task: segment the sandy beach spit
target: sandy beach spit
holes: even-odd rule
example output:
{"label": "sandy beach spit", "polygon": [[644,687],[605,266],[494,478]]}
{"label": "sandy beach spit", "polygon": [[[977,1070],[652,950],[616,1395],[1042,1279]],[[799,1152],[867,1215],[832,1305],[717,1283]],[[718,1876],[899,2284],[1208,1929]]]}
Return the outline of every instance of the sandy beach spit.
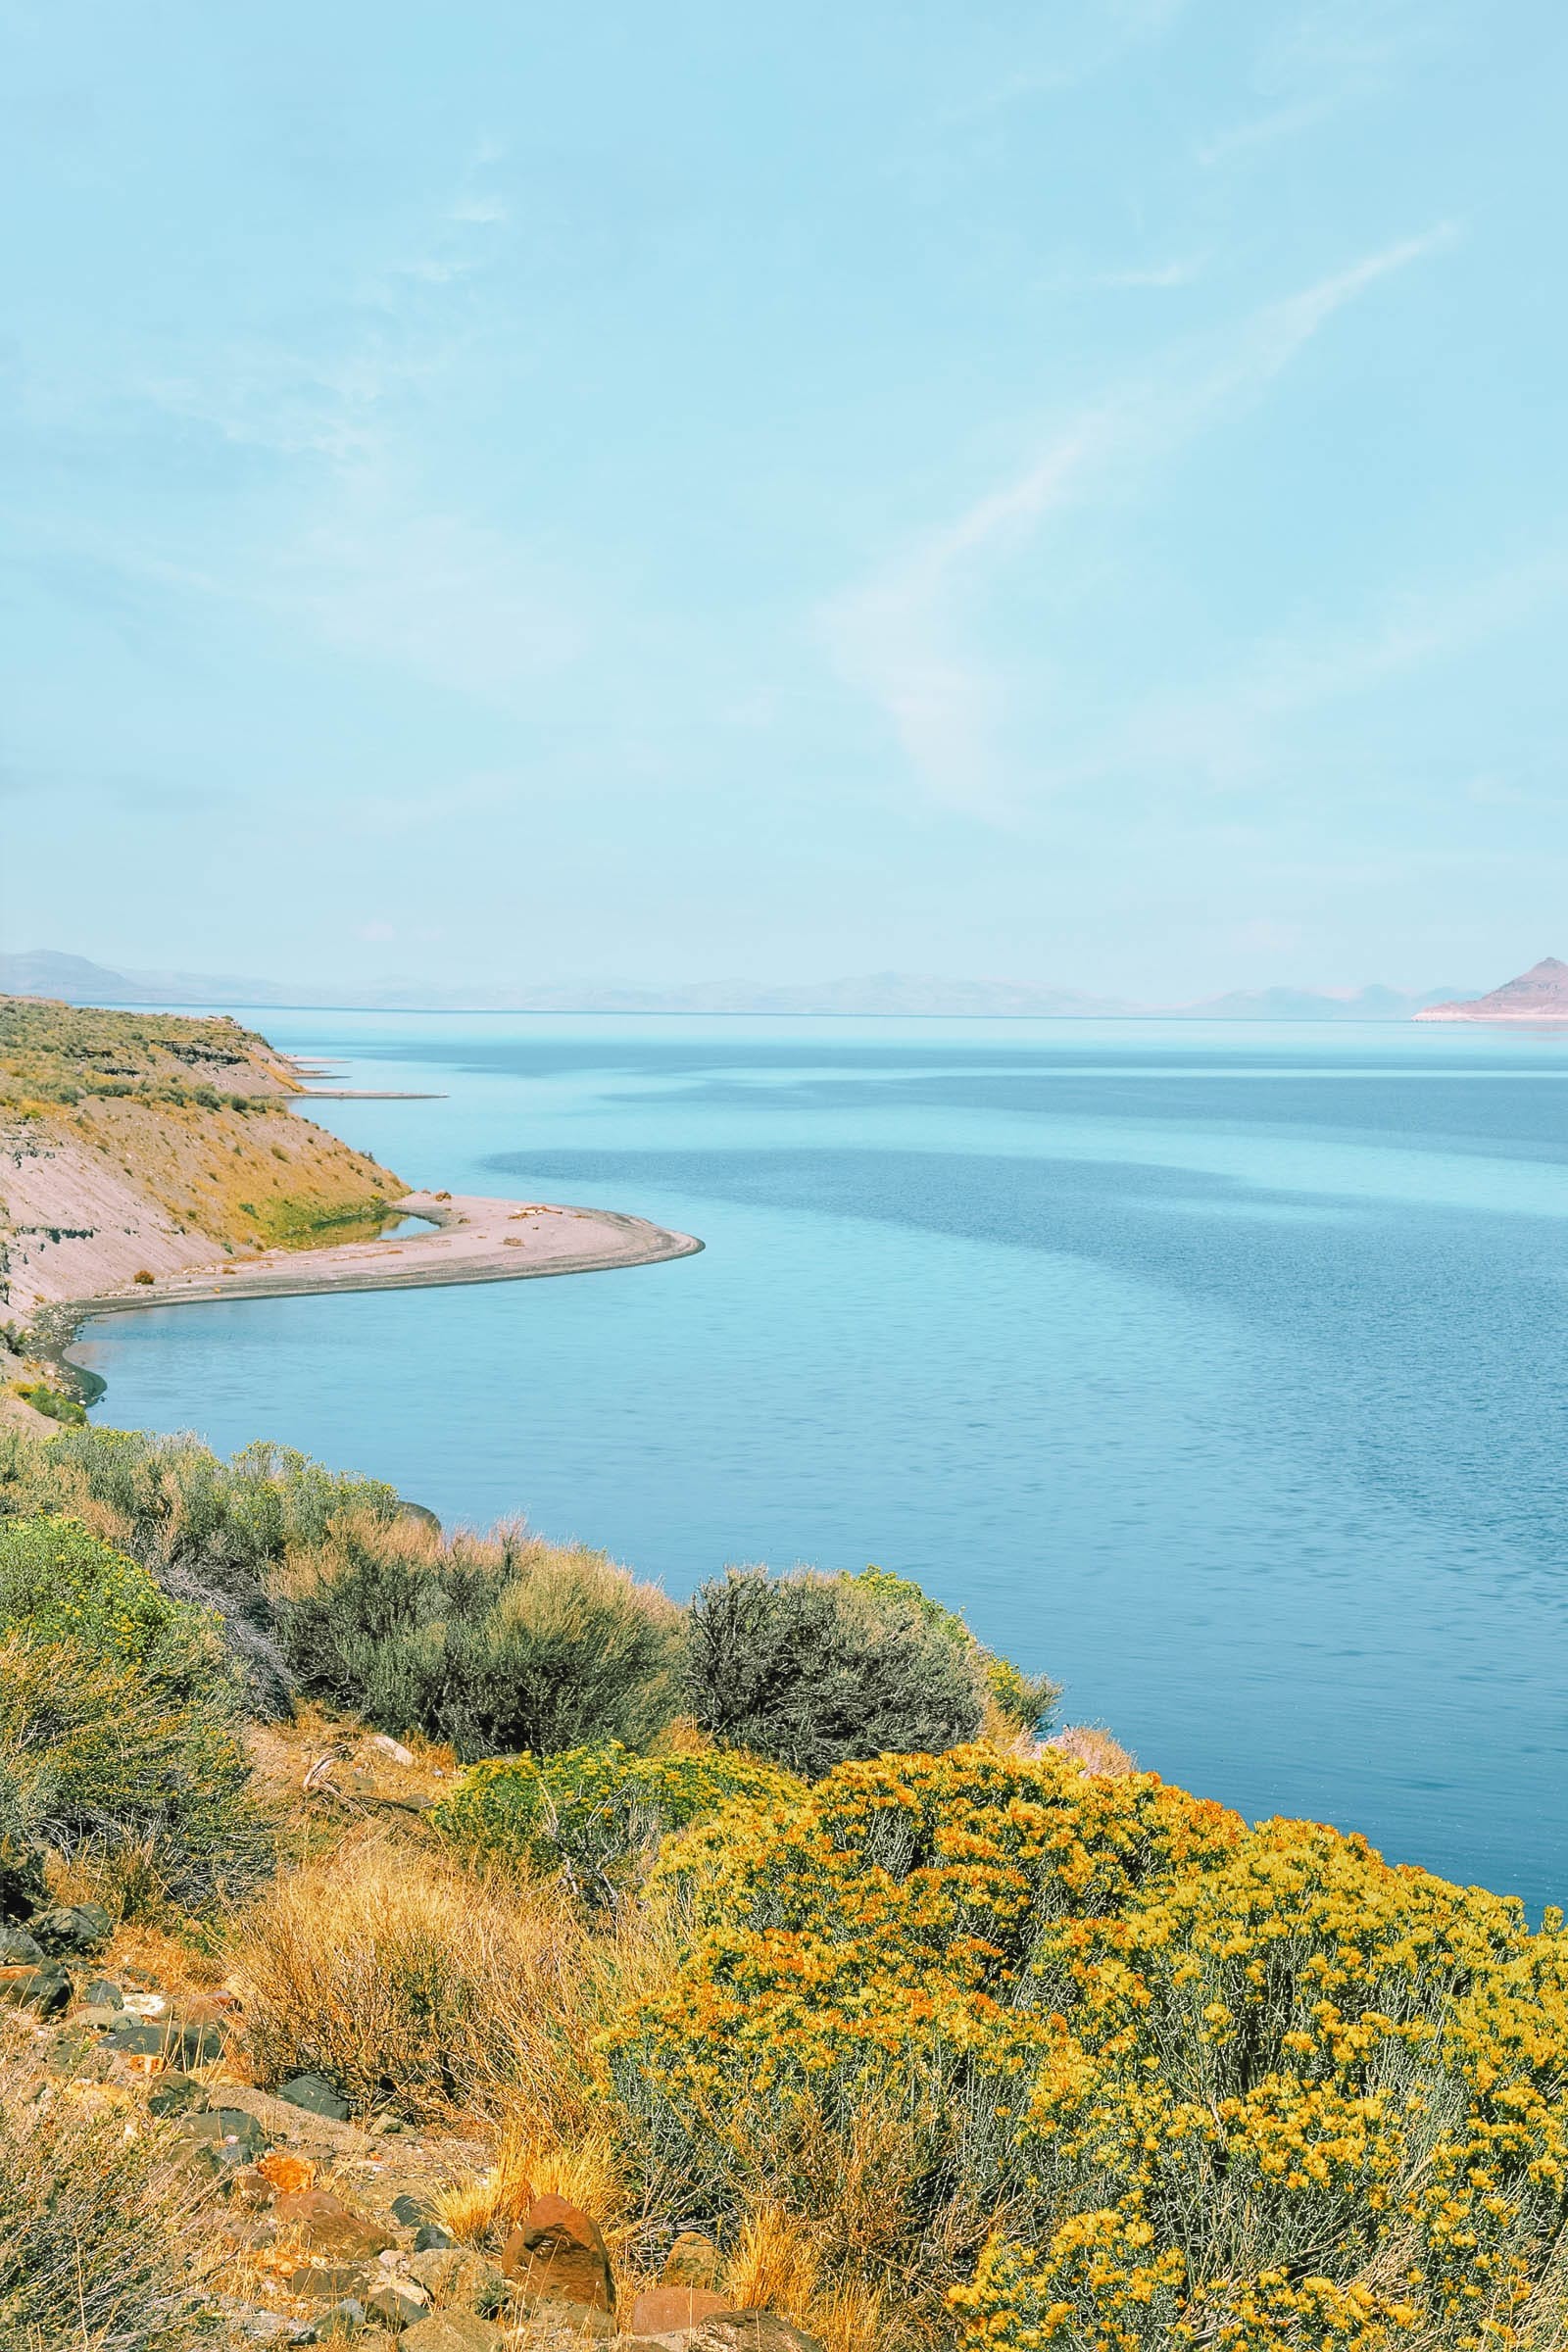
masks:
{"label": "sandy beach spit", "polygon": [[135,1309],[235,1298],[279,1297],[522,1279],[636,1266],[693,1254],[703,1249],[701,1241],[619,1211],[416,1192],[392,1203],[394,1213],[430,1219],[430,1230],[367,1242],[346,1242],[304,1250],[283,1249],[164,1273],[150,1283],[132,1281],[69,1304],[84,1312]]}

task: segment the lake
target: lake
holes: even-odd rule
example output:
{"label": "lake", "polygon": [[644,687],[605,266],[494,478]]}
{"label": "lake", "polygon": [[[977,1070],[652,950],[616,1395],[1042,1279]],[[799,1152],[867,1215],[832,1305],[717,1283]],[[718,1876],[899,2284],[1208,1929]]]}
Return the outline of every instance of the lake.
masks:
{"label": "lake", "polygon": [[289,1051],[348,1064],[336,1085],[445,1090],[447,1101],[320,1102],[315,1116],[419,1186],[615,1207],[702,1236],[700,1257],[603,1275],[383,1295],[224,1302],[99,1320],[77,1349],[111,1384],[97,1420],[201,1434],[225,1452],[261,1435],[391,1481],[451,1523],[521,1514],[547,1536],[582,1538],[682,1594],[731,1560],[898,1569],[962,1610],[983,1640],[1066,1684],[1065,1717],[1107,1724],[1149,1767],[1255,1815],[1283,1811],[1362,1829],[1391,1856],[1543,1901],[1568,1894],[1568,1592],[1564,1330],[1568,1294],[1568,1035],[1453,1027],[350,1014],[266,1011],[242,1016]]}

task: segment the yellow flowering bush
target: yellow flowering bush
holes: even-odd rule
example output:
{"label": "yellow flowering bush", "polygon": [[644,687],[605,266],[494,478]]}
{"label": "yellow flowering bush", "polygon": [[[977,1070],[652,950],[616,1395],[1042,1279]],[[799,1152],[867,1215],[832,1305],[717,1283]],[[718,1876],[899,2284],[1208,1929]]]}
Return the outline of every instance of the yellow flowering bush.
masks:
{"label": "yellow flowering bush", "polygon": [[608,2063],[647,2143],[717,2207],[755,2189],[760,2148],[795,2142],[794,2195],[815,2175],[825,2208],[858,2112],[897,2108],[906,2124],[901,2245],[881,2249],[911,2279],[936,2247],[968,2273],[947,2298],[971,2352],[1140,2352],[1185,2343],[1261,2352],[1261,2347],[1554,2346],[1564,2340],[1568,2146],[1559,2088],[1568,2060],[1568,1944],[1555,1914],[1533,1936],[1516,1903],[1385,1863],[1362,1839],[1308,1823],[1244,1821],[1144,1774],[1096,1780],[1058,1754],[1026,1764],[979,1747],[840,1767],[790,1806],[696,1828],[666,1844],[658,1876],[690,1914],[693,1955],[678,1980],[611,2037]]}

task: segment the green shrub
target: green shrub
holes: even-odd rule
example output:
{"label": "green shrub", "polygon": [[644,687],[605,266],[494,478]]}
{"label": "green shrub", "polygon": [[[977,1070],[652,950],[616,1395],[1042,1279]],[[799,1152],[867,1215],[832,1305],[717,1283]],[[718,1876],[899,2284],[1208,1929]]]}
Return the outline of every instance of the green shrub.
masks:
{"label": "green shrub", "polygon": [[1032,1675],[978,1642],[961,1615],[930,1597],[916,1582],[872,1565],[845,1580],[873,1596],[916,1607],[927,1624],[945,1633],[956,1645],[974,1654],[980,1663],[993,1705],[1006,1725],[1039,1738],[1049,1729],[1061,1689],[1046,1675]]}
{"label": "green shrub", "polygon": [[167,2132],[128,2130],[121,2110],[84,2109],[64,2084],[43,2089],[15,2069],[0,2070],[0,2344],[8,2352],[179,2352],[212,2340],[217,2314],[202,2291],[202,2275],[213,2253],[212,2226],[188,2171],[172,2163]]}
{"label": "green shrub", "polygon": [[319,1542],[336,1517],[347,1511],[394,1520],[405,1508],[394,1490],[380,1482],[331,1473],[297,1451],[255,1444],[225,1462],[193,1438],[88,1427],[67,1430],[47,1443],[0,1429],[0,1514],[66,1510],[88,1518],[145,1566],[165,1589],[187,1600],[221,1611],[225,1641],[244,1671],[250,1702],[261,1714],[286,1713],[292,1685],[272,1640],[271,1586],[289,1547]]}
{"label": "green shrub", "polygon": [[270,1861],[270,1839],[249,1788],[250,1770],[239,1741],[240,1687],[212,1619],[163,1593],[142,1568],[75,1523],[58,1517],[0,1522],[0,1828],[24,1857],[40,1845],[96,1867],[129,1907],[170,1900],[189,1905],[252,1883]]}
{"label": "green shrub", "polygon": [[86,1422],[85,1408],[74,1396],[43,1380],[12,1382],[11,1392],[48,1418],[67,1424],[81,1426]]}
{"label": "green shrub", "polygon": [[843,1762],[888,1752],[938,1752],[974,1737],[983,1721],[988,1687],[977,1644],[956,1640],[915,1588],[889,1591],[812,1572],[774,1577],[763,1570],[733,1570],[699,1589],[689,1609],[685,1665],[688,1705],[703,1729],[727,1745],[745,1748],[814,1780]]}
{"label": "green shrub", "polygon": [[624,1886],[639,1881],[664,1835],[715,1814],[738,1799],[763,1806],[805,1793],[802,1783],[748,1756],[726,1751],[664,1755],[634,1755],[617,1741],[538,1758],[527,1755],[475,1764],[430,1816],[432,1824],[471,1860],[507,1860],[539,1872],[561,1871],[589,1905],[614,1907]]}
{"label": "green shrub", "polygon": [[278,1624],[287,1658],[306,1690],[397,1732],[416,1730],[450,1742],[464,1760],[518,1749],[547,1752],[612,1739],[642,1746],[674,1713],[680,1612],[660,1592],[633,1579],[598,1552],[549,1545],[514,1529],[450,1541],[410,1515],[392,1523],[355,1514],[336,1523],[323,1543],[290,1555]]}

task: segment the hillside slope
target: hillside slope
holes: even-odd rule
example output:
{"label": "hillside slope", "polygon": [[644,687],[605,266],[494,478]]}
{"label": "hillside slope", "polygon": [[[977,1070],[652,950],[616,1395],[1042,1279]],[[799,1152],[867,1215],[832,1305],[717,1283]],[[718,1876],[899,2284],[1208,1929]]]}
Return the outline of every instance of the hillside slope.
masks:
{"label": "hillside slope", "polygon": [[290,1104],[301,1084],[284,1055],[231,1020],[82,1009],[36,1000],[0,998],[0,1311],[22,1321],[43,1306],[122,1285],[141,1271],[163,1274],[275,1246],[302,1246],[366,1231],[408,1190],[398,1176],[298,1116]]}

